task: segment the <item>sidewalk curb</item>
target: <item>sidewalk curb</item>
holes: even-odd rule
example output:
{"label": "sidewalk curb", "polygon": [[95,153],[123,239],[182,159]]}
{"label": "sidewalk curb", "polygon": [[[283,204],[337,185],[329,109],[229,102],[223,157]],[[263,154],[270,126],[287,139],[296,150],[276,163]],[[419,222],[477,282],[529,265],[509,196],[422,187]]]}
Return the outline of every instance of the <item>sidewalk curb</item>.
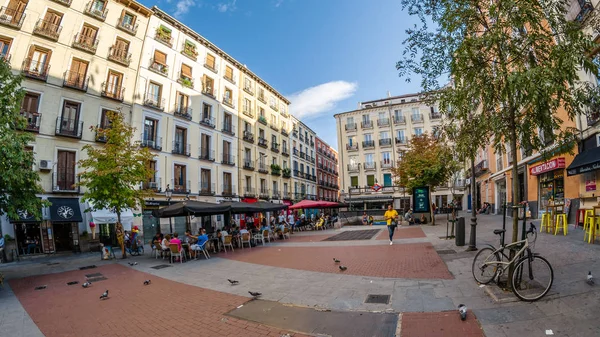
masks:
{"label": "sidewalk curb", "polygon": [[399,313],[398,316],[398,321],[396,329],[395,337],[400,337],[401,335],[401,329],[402,317],[402,313]]}

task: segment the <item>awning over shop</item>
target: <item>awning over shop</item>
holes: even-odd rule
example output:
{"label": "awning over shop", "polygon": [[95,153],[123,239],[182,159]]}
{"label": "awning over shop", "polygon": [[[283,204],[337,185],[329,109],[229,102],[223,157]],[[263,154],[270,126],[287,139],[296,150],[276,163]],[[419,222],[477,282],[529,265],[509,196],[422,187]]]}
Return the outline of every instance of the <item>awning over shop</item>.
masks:
{"label": "awning over shop", "polygon": [[600,169],[600,147],[596,147],[596,148],[585,150],[577,155],[567,169],[567,175],[570,176],[590,172]]}
{"label": "awning over shop", "polygon": [[78,198],[48,198],[48,200],[51,204],[50,209],[50,220],[54,222],[81,222],[83,221]]}
{"label": "awning over shop", "polygon": [[[43,213],[43,211],[40,207],[40,220],[36,220],[33,214],[28,212],[25,210],[19,210],[17,211],[18,215],[18,218],[10,218],[11,223],[37,223],[41,221]],[[40,199],[42,198],[37,198]]]}
{"label": "awning over shop", "polygon": [[[106,209],[100,209],[98,210],[91,211],[91,213],[93,220],[92,220],[96,225],[101,224],[117,224],[117,215],[116,213]],[[127,230],[131,229],[132,224],[134,219],[133,213],[130,209],[126,209],[121,212],[121,221],[123,228]],[[88,201],[89,208],[93,209],[94,204]]]}

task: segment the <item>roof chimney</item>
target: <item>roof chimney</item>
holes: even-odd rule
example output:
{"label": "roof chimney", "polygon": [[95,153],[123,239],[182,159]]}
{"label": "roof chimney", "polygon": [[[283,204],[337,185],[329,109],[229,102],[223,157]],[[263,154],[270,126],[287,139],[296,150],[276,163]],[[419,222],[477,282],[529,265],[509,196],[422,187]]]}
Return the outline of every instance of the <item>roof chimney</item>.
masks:
{"label": "roof chimney", "polygon": [[389,90],[387,92],[387,97],[390,98],[391,96],[391,94]]}
{"label": "roof chimney", "polygon": [[358,102],[357,105],[357,109],[361,109],[361,102]]}

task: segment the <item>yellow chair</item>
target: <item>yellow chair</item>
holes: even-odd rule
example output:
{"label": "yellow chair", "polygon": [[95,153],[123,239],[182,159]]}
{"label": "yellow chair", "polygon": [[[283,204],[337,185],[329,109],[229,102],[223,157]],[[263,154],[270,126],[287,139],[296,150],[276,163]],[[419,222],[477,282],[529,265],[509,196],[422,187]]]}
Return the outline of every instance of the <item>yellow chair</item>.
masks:
{"label": "yellow chair", "polygon": [[584,225],[584,232],[585,230],[584,237],[584,243],[586,240],[586,236],[587,238],[588,243],[592,243],[592,237],[595,237],[596,233],[595,228],[596,226],[596,222],[594,217],[588,217],[590,218],[586,218]]}
{"label": "yellow chair", "polygon": [[552,226],[551,214],[549,213],[543,213],[542,215],[542,219],[540,229],[540,231],[541,233],[544,227],[546,228],[546,232],[549,232],[550,228],[554,226]]}
{"label": "yellow chair", "polygon": [[590,220],[593,222],[594,215],[594,211],[592,209],[586,210],[585,209],[584,218],[584,224],[583,228],[585,232],[586,229],[589,224],[588,220],[592,219]]}
{"label": "yellow chair", "polygon": [[564,235],[567,235],[568,231],[568,228],[567,217],[565,213],[559,213],[561,214],[556,214],[555,221],[555,228],[554,235],[558,235],[557,234],[562,224],[562,230]]}

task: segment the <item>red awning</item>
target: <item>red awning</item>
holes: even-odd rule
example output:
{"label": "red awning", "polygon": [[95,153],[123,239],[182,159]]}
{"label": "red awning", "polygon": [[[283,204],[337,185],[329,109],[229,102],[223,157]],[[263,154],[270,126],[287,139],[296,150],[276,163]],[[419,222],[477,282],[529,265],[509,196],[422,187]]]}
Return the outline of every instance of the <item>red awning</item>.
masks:
{"label": "red awning", "polygon": [[309,209],[316,208],[314,209],[325,208],[336,208],[345,207],[345,205],[336,202],[320,201],[307,200],[303,200],[289,207],[289,209]]}

